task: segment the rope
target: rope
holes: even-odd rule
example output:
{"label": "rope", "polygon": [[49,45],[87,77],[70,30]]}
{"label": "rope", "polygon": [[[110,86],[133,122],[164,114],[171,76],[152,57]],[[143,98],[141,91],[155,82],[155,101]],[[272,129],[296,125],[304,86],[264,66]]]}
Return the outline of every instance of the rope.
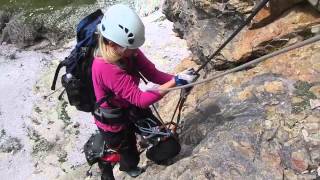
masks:
{"label": "rope", "polygon": [[[198,76],[193,80],[196,81],[199,77],[199,71],[205,67],[211,60],[214,57],[234,38],[246,25],[250,23],[253,18],[269,1],[270,0],[262,0],[258,5],[254,7],[253,11],[247,19],[237,28],[235,32],[233,32],[229,38],[210,56],[207,59],[205,63],[201,65],[195,73]],[[173,115],[171,121],[172,123],[177,111],[177,125],[178,125],[180,121],[182,108],[188,96],[192,89],[191,87],[189,90],[187,90],[180,94],[179,102],[177,104]],[[169,127],[167,128],[170,128],[170,124]],[[176,129],[176,128],[177,127],[173,128]],[[183,93],[183,97],[182,95]]]}
{"label": "rope", "polygon": [[313,37],[301,42],[295,44],[291,46],[286,47],[280,50],[273,52],[269,54],[256,59],[244,64],[232,69],[226,71],[222,73],[218,74],[206,79],[196,82],[181,86],[172,88],[165,89],[161,89],[161,91],[171,91],[175,90],[188,88],[205,83],[218,78],[237,71],[242,70],[250,66],[261,62],[266,60],[270,58],[295,49],[302,47],[306,45],[311,44],[320,40],[320,35],[317,35]]}
{"label": "rope", "polygon": [[157,109],[153,103],[152,105],[153,109],[156,114],[157,115],[159,120],[161,124],[164,124],[164,122]]}

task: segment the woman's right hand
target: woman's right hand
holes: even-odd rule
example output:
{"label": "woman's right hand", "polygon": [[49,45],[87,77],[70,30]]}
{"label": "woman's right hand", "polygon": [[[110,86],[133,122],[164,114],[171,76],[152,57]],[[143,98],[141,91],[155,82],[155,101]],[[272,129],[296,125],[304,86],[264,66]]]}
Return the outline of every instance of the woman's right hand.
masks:
{"label": "woman's right hand", "polygon": [[179,86],[188,84],[192,82],[193,82],[193,81],[197,76],[195,70],[193,68],[189,68],[189,69],[183,71],[177,74],[174,78],[176,86]]}

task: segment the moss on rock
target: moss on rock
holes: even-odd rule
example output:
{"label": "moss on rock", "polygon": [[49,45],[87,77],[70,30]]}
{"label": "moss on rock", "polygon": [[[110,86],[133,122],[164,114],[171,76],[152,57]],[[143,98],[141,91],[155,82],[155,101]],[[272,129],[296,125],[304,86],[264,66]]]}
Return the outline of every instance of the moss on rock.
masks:
{"label": "moss on rock", "polygon": [[292,113],[296,114],[302,112],[302,111],[307,109],[310,108],[310,99],[314,99],[318,98],[310,91],[310,89],[312,86],[313,85],[309,83],[304,81],[297,81],[294,85],[295,89],[293,93],[294,93],[294,97],[297,97],[301,99],[301,101],[292,103]]}

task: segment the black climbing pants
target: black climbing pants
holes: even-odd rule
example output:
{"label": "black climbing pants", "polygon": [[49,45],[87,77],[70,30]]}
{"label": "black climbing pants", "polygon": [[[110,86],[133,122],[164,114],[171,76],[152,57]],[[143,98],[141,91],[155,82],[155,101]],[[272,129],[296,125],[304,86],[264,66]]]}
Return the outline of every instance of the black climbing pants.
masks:
{"label": "black climbing pants", "polygon": [[[140,159],[138,149],[137,151],[136,140],[135,131],[133,126],[129,126],[129,127],[117,133],[108,132],[102,131],[104,130],[99,129],[101,134],[102,134],[107,143],[108,147],[115,148],[119,146],[120,146],[119,152],[120,156],[120,166],[119,170],[122,171],[128,171],[137,167],[138,164]],[[98,163],[100,169],[102,174],[101,175],[101,179],[104,180],[114,180],[113,169],[112,165],[108,162],[101,160]]]}

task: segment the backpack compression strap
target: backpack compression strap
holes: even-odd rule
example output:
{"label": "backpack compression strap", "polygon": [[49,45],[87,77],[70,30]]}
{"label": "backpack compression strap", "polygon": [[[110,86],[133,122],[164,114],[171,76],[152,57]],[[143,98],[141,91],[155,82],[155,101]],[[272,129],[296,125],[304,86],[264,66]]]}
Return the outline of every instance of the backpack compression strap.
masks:
{"label": "backpack compression strap", "polygon": [[65,66],[65,63],[66,59],[61,62],[59,64],[55,72],[54,78],[53,81],[51,88],[51,90],[55,90],[56,83],[60,69],[64,66]]}

